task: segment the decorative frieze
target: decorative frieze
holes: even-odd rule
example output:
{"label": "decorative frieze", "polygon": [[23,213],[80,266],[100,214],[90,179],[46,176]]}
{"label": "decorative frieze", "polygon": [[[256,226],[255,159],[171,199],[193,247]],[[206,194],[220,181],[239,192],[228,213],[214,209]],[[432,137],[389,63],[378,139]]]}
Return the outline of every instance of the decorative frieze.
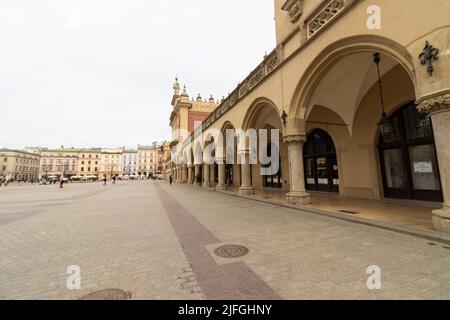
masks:
{"label": "decorative frieze", "polygon": [[276,50],[275,53],[271,56],[268,57],[266,65],[266,73],[268,74],[275,69],[278,65],[278,53]]}
{"label": "decorative frieze", "polygon": [[239,88],[239,97],[241,97],[245,95],[248,91],[249,90],[247,82],[245,82],[241,84]]}
{"label": "decorative frieze", "polygon": [[419,112],[430,114],[442,111],[442,110],[449,109],[450,111],[450,94],[445,94],[443,95],[431,98],[424,100],[418,104],[418,108]]}
{"label": "decorative frieze", "polygon": [[249,79],[249,89],[251,89],[257,85],[264,77],[264,70],[262,69],[258,69],[255,74]]}
{"label": "decorative frieze", "polygon": [[326,6],[321,9],[317,15],[315,15],[312,19],[307,22],[307,27],[308,37],[310,38],[330,22],[344,9],[345,5],[345,0],[331,0]]}
{"label": "decorative frieze", "polygon": [[283,5],[282,10],[287,11],[290,17],[291,23],[296,23],[300,18],[303,13],[303,0],[287,0],[285,4]]}

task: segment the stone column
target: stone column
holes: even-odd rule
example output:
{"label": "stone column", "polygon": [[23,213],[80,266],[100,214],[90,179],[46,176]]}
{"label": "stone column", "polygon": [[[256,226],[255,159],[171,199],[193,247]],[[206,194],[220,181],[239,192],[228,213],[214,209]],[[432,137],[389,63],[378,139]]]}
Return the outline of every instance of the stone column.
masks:
{"label": "stone column", "polygon": [[184,164],[182,165],[181,166],[181,183],[185,184],[186,182],[187,184],[187,178],[188,180],[187,173],[188,173],[187,170],[187,166],[188,165]]}
{"label": "stone column", "polygon": [[211,186],[210,179],[210,165],[206,163],[204,163],[203,166],[204,171],[203,178],[203,187],[208,188],[212,187]]}
{"label": "stone column", "polygon": [[242,179],[241,186],[239,190],[239,194],[244,195],[252,195],[254,194],[254,190],[252,186],[251,176],[251,172],[250,157],[249,158],[250,153],[249,150],[241,150],[240,153],[241,158],[243,163],[241,165],[242,175]]}
{"label": "stone column", "polygon": [[287,195],[287,199],[290,204],[297,205],[306,205],[311,203],[310,194],[306,192],[305,185],[304,169],[303,154],[303,147],[306,141],[306,135],[293,135],[284,137],[284,142],[288,144],[289,175],[290,181],[290,191]]}
{"label": "stone column", "polygon": [[444,200],[443,208],[432,212],[433,225],[436,230],[441,232],[450,233],[450,129],[450,93],[425,99],[423,99],[418,104],[418,108],[419,112],[424,112],[429,114],[432,120],[433,127],[435,138],[436,148],[440,172],[440,176]]}
{"label": "stone column", "polygon": [[196,186],[200,186],[200,185],[197,181],[197,177],[200,173],[201,167],[201,165],[195,165],[195,170],[194,181],[194,185]]}
{"label": "stone column", "polygon": [[215,164],[211,164],[213,165],[210,165],[210,181],[211,187],[214,187],[215,185]]}
{"label": "stone column", "polygon": [[216,190],[219,191],[223,191],[227,189],[225,178],[225,168],[226,170],[225,158],[219,158],[218,161],[218,183],[216,186]]}
{"label": "stone column", "polygon": [[189,184],[193,184],[194,182],[194,174],[193,169],[194,171],[194,166],[192,165],[188,165],[188,178],[187,183]]}

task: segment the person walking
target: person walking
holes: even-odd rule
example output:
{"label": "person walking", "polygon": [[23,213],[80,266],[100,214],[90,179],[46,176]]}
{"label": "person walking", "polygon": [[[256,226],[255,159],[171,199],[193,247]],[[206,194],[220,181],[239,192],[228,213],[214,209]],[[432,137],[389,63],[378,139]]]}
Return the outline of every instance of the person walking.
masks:
{"label": "person walking", "polygon": [[113,178],[113,184],[116,184],[116,180],[117,178],[115,175]]}
{"label": "person walking", "polygon": [[170,185],[172,185],[173,181],[173,178],[171,174],[169,178]]}
{"label": "person walking", "polygon": [[64,180],[62,177],[60,180],[60,189],[63,189],[64,185]]}
{"label": "person walking", "polygon": [[103,185],[106,186],[107,185],[107,181],[106,174],[103,178]]}

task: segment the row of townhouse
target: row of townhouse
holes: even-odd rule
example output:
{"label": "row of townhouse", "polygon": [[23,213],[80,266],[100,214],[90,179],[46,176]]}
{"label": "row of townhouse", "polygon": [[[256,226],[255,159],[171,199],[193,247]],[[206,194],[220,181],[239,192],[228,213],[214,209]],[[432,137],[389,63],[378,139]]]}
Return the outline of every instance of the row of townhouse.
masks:
{"label": "row of townhouse", "polygon": [[0,177],[13,181],[26,181],[44,178],[69,178],[74,177],[99,179],[105,176],[109,179],[122,176],[149,177],[162,175],[165,171],[163,159],[164,152],[168,150],[167,143],[155,143],[151,146],[140,146],[135,150],[123,148],[92,148],[88,149],[78,148],[64,148],[52,149],[33,147],[22,150],[0,149],[1,162],[0,167]]}

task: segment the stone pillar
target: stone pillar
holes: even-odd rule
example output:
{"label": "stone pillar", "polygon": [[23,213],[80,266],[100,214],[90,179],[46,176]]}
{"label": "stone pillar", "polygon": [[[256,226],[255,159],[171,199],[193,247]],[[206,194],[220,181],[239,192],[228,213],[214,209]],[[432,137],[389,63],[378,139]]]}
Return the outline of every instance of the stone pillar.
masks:
{"label": "stone pillar", "polygon": [[210,165],[206,163],[204,163],[203,166],[204,171],[203,178],[203,187],[208,188],[212,187],[211,186],[210,179]]}
{"label": "stone pillar", "polygon": [[290,181],[290,191],[287,195],[287,199],[290,204],[297,205],[306,205],[311,203],[310,194],[306,192],[305,185],[304,169],[303,156],[303,147],[306,141],[306,135],[293,135],[291,136],[286,136],[283,141],[288,144],[289,175]]}
{"label": "stone pillar", "polygon": [[195,170],[194,181],[194,185],[196,186],[200,186],[200,183],[197,182],[197,177],[199,176],[201,168],[201,165],[195,165]]}
{"label": "stone pillar", "polygon": [[193,184],[194,182],[194,166],[192,165],[188,165],[188,178],[187,183],[189,184]]}
{"label": "stone pillar", "polygon": [[218,183],[216,186],[216,190],[219,191],[223,191],[227,189],[225,178],[225,168],[226,170],[225,158],[222,158],[218,159]]}
{"label": "stone pillar", "polygon": [[425,99],[418,103],[418,108],[419,112],[424,112],[429,114],[432,120],[433,127],[435,138],[436,148],[440,172],[440,176],[444,200],[443,208],[432,212],[433,225],[436,230],[441,232],[450,233],[450,129],[450,94],[443,94],[445,95],[436,96],[431,98]]}
{"label": "stone pillar", "polygon": [[181,166],[181,183],[185,184],[186,182],[187,184],[187,178],[188,180],[187,173],[188,173],[187,170],[187,166],[188,165],[184,164],[182,165]]}
{"label": "stone pillar", "polygon": [[210,181],[211,187],[214,187],[215,185],[215,165],[214,163],[210,165]]}
{"label": "stone pillar", "polygon": [[254,190],[252,186],[251,176],[251,172],[250,157],[249,158],[250,153],[249,150],[241,150],[240,155],[243,163],[241,165],[242,175],[242,179],[241,186],[239,190],[239,194],[244,195],[252,195],[254,194]]}

